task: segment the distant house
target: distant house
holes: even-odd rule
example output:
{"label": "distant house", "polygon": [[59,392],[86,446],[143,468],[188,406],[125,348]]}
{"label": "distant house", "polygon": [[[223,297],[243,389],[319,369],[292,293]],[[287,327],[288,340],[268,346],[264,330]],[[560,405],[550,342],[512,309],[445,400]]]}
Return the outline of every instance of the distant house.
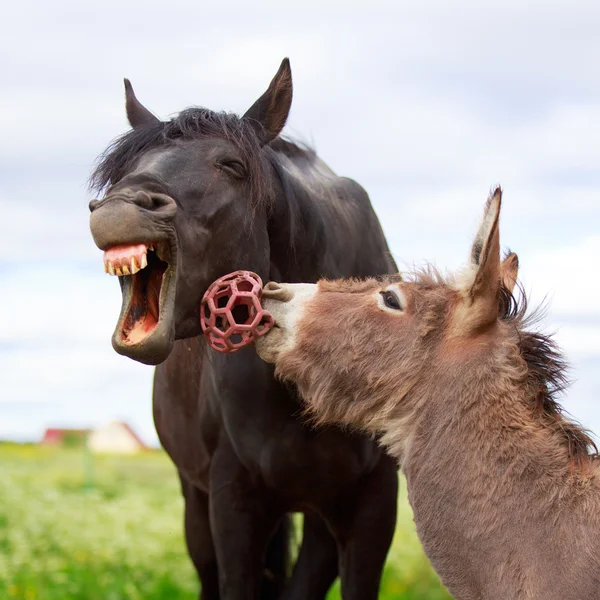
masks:
{"label": "distant house", "polygon": [[108,453],[133,454],[145,450],[146,446],[131,428],[128,424],[120,421],[113,421],[102,427],[92,430],[89,436],[88,442],[88,446],[92,452],[99,453]]}
{"label": "distant house", "polygon": [[80,446],[84,445],[86,436],[90,430],[84,429],[47,428],[41,441],[41,445],[52,446],[62,446],[67,447]]}

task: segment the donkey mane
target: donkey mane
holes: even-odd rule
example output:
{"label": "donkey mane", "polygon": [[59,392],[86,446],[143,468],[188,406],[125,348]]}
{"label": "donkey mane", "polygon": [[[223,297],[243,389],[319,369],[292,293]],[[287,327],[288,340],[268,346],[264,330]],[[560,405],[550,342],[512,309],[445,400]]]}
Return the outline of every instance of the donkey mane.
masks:
{"label": "donkey mane", "polygon": [[[542,421],[545,426],[558,433],[565,441],[568,447],[571,469],[586,470],[598,457],[598,449],[589,432],[570,417],[557,400],[570,384],[567,374],[569,367],[567,362],[552,336],[533,329],[545,317],[545,308],[543,304],[532,311],[528,311],[528,299],[522,284],[517,281],[515,287],[517,295],[501,284],[499,303],[499,318],[517,332],[518,338],[517,345],[521,357],[527,365],[527,387],[531,392],[530,396],[535,416]],[[433,287],[454,283],[433,266],[429,265],[414,272],[410,278],[414,282],[427,287]]]}
{"label": "donkey mane", "polygon": [[567,374],[569,366],[567,362],[552,336],[533,329],[545,315],[545,306],[542,305],[528,314],[528,303],[526,294],[520,282],[517,282],[518,298],[502,285],[500,297],[500,318],[514,327],[518,334],[518,346],[521,356],[527,365],[527,383],[531,393],[530,397],[536,416],[541,419],[546,426],[561,434],[568,446],[571,468],[586,469],[598,456],[598,449],[588,430],[572,419],[559,403],[557,399],[570,384]]}
{"label": "donkey mane", "polygon": [[[175,140],[189,140],[207,138],[219,138],[228,140],[234,143],[239,151],[248,171],[249,202],[254,207],[271,204],[273,197],[273,189],[270,173],[267,167],[270,153],[262,152],[255,124],[232,113],[212,111],[204,108],[193,107],[184,110],[168,121],[160,121],[132,129],[113,141],[99,157],[95,168],[90,177],[89,184],[91,189],[99,191],[117,182],[130,172],[136,159],[149,150],[168,145]],[[270,144],[270,148],[287,156],[295,156],[304,155],[309,161],[315,157],[314,151],[288,140],[278,138]]]}

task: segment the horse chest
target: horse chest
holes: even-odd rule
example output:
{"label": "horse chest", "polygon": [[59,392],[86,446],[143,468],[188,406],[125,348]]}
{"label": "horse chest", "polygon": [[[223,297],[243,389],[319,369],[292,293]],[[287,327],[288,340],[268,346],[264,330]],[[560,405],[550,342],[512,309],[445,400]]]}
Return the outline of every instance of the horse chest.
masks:
{"label": "horse chest", "polygon": [[310,430],[304,425],[290,416],[290,421],[281,429],[279,434],[267,440],[261,449],[256,466],[268,487],[279,492],[295,509],[309,504],[314,506],[334,500],[338,495],[355,486],[358,480],[372,469],[379,455],[379,450],[371,446],[367,440],[346,438],[336,429],[324,428],[319,431]]}
{"label": "horse chest", "polygon": [[158,367],[154,391],[154,417],[161,442],[180,471],[189,480],[202,489],[208,489],[212,457],[220,441],[226,440],[233,449],[241,464],[290,505],[314,505],[326,502],[355,485],[358,480],[373,469],[382,453],[372,441],[359,436],[350,436],[333,427],[311,428],[298,415],[301,409],[292,392],[274,379],[270,368],[258,358],[252,349],[229,356],[215,356],[204,362],[201,371],[183,368],[188,354],[180,342],[176,348],[183,347],[176,363],[169,358],[170,368]]}
{"label": "horse chest", "polygon": [[[315,429],[306,424],[298,415],[301,408],[289,390],[273,379],[270,369],[259,362],[252,372],[241,369],[207,373],[209,401],[212,413],[218,413],[222,429],[238,457],[247,469],[259,476],[268,487],[277,491],[294,503],[316,500],[326,494],[336,494],[347,487],[355,485],[357,480],[374,467],[381,453],[373,442],[359,436],[350,436],[333,427]],[[219,368],[214,363],[211,368]]]}

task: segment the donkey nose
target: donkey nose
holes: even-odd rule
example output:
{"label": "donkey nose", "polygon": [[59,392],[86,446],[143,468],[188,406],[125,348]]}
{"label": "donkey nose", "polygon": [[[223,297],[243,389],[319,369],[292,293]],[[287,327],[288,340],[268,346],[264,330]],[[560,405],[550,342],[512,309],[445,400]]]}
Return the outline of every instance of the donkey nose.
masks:
{"label": "donkey nose", "polygon": [[281,302],[287,302],[291,300],[293,296],[292,292],[287,286],[274,282],[268,282],[263,289],[263,298],[280,301]]}

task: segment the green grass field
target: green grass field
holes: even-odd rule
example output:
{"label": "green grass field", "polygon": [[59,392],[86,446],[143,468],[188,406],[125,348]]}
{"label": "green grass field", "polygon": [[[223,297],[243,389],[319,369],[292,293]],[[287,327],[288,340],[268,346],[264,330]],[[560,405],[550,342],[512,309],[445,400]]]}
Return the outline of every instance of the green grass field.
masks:
{"label": "green grass field", "polygon": [[[92,486],[86,486],[83,451],[79,449],[53,449],[0,443],[0,598],[12,598],[52,600],[116,600],[197,599],[198,582],[185,550],[182,531],[182,501],[174,470],[167,457],[162,452],[153,452],[137,457],[93,457]],[[422,551],[415,533],[410,509],[403,490],[400,500],[398,526],[385,573],[380,598],[438,600],[451,598],[438,581]],[[329,598],[340,598],[336,585]]]}

